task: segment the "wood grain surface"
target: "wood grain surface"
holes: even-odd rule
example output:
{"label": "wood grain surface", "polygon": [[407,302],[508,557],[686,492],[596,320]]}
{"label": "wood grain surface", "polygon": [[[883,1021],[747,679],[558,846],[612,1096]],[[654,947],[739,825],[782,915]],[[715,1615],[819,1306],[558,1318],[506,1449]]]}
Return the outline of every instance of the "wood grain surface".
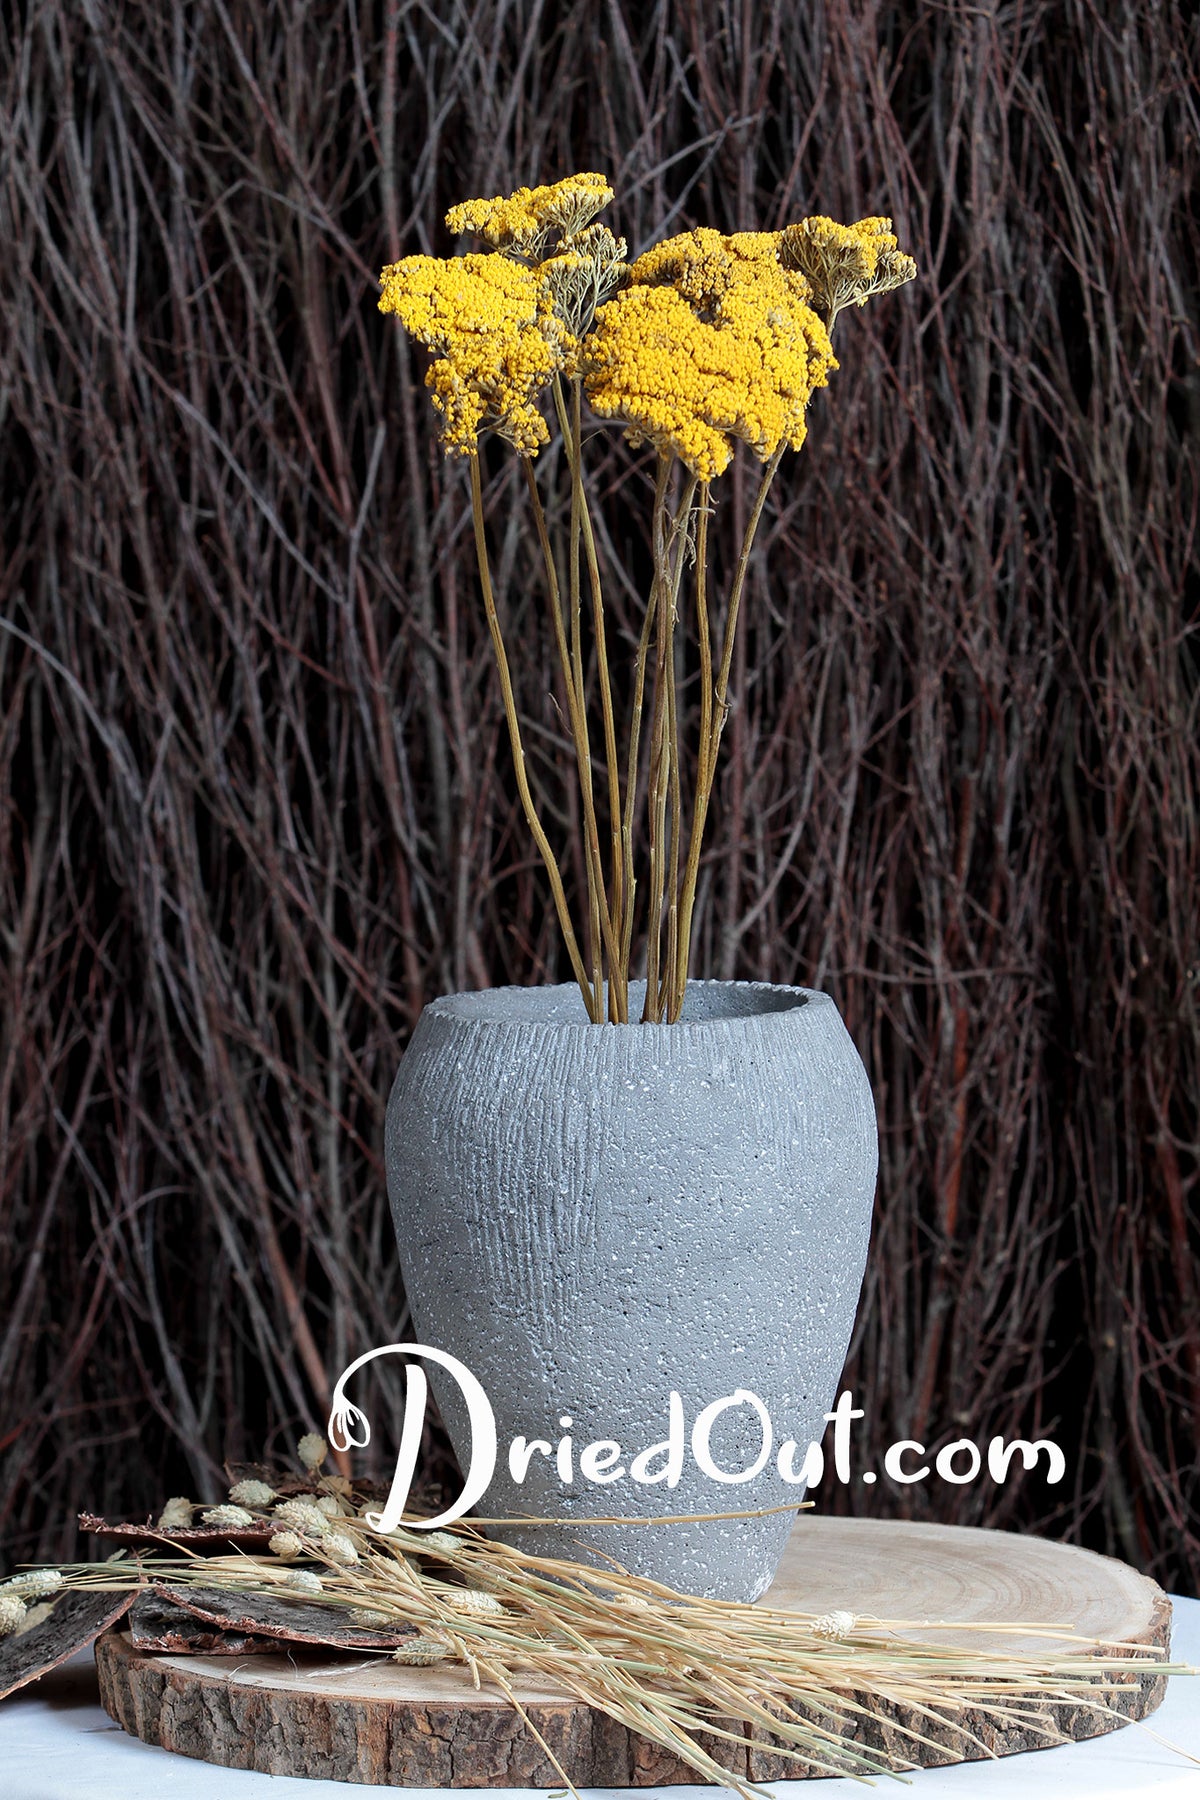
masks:
{"label": "wood grain surface", "polygon": [[[232,1662],[218,1656],[149,1654],[134,1649],[127,1631],[112,1629],[96,1648],[103,1704],[124,1729],[150,1743],[225,1766],[378,1785],[446,1787],[561,1787],[561,1777],[530,1727],[540,1733],[578,1785],[614,1787],[695,1783],[695,1772],[615,1722],[551,1687],[524,1680],[517,1689],[530,1723],[498,1692],[476,1691],[466,1670],[451,1664],[425,1668],[299,1649]],[[1013,1534],[941,1526],[805,1516],[798,1521],[776,1581],[762,1602],[816,1614],[838,1608],[903,1624],[906,1638],[990,1649],[1061,1651],[1071,1644],[1002,1628],[1016,1623],[1071,1632],[1086,1659],[1096,1638],[1113,1646],[1168,1645],[1171,1603],[1155,1584],[1121,1563],[1077,1548]],[[915,1749],[896,1727],[919,1722],[899,1711],[861,1722],[858,1742],[930,1764],[989,1752],[1004,1755],[1041,1748],[1046,1738],[1030,1727],[1005,1729],[978,1711],[959,1714],[959,1725],[980,1740],[973,1748],[953,1728],[920,1724],[934,1743]],[[710,1739],[707,1748],[751,1781],[796,1778],[810,1771],[773,1754],[766,1740],[748,1750]],[[1131,1668],[1128,1681],[1104,1700],[1127,1720],[1143,1718],[1160,1703],[1166,1682],[1148,1667]],[[1098,1735],[1116,1724],[1085,1704],[1046,1705],[1039,1716],[1069,1740]]]}

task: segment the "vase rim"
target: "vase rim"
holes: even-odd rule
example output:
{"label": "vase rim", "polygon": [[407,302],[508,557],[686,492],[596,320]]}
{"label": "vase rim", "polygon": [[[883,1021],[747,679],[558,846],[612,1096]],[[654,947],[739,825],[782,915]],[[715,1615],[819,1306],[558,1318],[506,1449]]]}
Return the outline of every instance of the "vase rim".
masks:
{"label": "vase rim", "polygon": [[[466,1024],[502,1027],[530,1026],[569,1031],[657,1031],[670,1033],[703,1031],[724,1025],[791,1017],[806,1009],[834,1008],[830,995],[798,986],[752,981],[694,980],[688,982],[682,1018],[675,1024],[642,1022],[639,1016],[622,1025],[591,1021],[586,1015],[577,983],[505,986],[446,994],[427,1003],[425,1013]],[[629,982],[630,1013],[639,1013],[646,986],[644,979]]]}

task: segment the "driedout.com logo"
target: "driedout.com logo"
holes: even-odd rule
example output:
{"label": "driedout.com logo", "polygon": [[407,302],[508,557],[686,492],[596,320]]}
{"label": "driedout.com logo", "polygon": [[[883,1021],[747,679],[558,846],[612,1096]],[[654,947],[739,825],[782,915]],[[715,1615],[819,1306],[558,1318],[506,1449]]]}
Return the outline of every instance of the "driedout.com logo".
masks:
{"label": "driedout.com logo", "polygon": [[[778,1440],[765,1404],[751,1389],[739,1388],[704,1405],[689,1423],[681,1396],[673,1390],[664,1403],[665,1437],[646,1446],[625,1446],[609,1438],[578,1445],[569,1433],[556,1440],[515,1436],[506,1448],[509,1473],[516,1485],[523,1484],[535,1456],[552,1461],[561,1485],[576,1492],[583,1483],[602,1489],[627,1480],[643,1486],[678,1486],[689,1454],[701,1476],[720,1487],[735,1487],[756,1479],[774,1458],[774,1471],[784,1483],[812,1490],[825,1478],[827,1460],[821,1443],[808,1443],[802,1451],[793,1438]],[[442,1367],[456,1383],[466,1406],[471,1432],[471,1451],[460,1496],[437,1517],[405,1524],[431,1530],[461,1518],[482,1500],[494,1476],[500,1451],[494,1410],[480,1381],[463,1363],[442,1349],[420,1344],[392,1344],[367,1351],[344,1370],[334,1390],[328,1429],[329,1440],[341,1451],[367,1446],[371,1428],[364,1412],[347,1398],[346,1385],[361,1368],[381,1357],[398,1354],[408,1359],[401,1435],[390,1493],[382,1512],[367,1512],[365,1522],[375,1532],[386,1533],[399,1527],[416,1469],[428,1397],[428,1383],[421,1359]],[[992,1481],[1005,1483],[1014,1456],[1028,1472],[1045,1453],[1047,1483],[1057,1483],[1066,1472],[1063,1451],[1049,1440],[991,1438],[984,1453],[974,1440],[964,1438],[944,1446],[932,1461],[939,1479],[958,1486],[976,1480],[985,1465]],[[737,1407],[757,1414],[760,1436],[754,1457],[737,1469],[718,1466],[710,1441],[718,1417]],[[866,1416],[847,1389],[824,1419],[833,1427],[833,1472],[842,1485],[852,1481],[851,1434],[853,1422]],[[902,1439],[886,1448],[883,1468],[890,1480],[907,1485],[926,1480],[932,1472],[922,1443]],[[867,1486],[878,1480],[875,1471],[867,1468],[859,1478]]]}

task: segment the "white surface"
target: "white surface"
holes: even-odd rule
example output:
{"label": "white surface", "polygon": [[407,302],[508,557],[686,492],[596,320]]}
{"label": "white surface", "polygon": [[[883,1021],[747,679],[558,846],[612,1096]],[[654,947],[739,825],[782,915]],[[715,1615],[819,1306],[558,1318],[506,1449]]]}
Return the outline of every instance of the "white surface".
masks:
{"label": "white surface", "polygon": [[[350,1783],[274,1777],[190,1761],[128,1737],[99,1707],[91,1653],[0,1703],[0,1795],[5,1800],[353,1800],[364,1800],[372,1790]],[[773,1784],[772,1792],[789,1800],[838,1800],[855,1793],[912,1794],[915,1800],[1109,1800],[1147,1794],[1157,1800],[1200,1800],[1200,1676],[1173,1678],[1165,1701],[1145,1725],[1132,1724],[1102,1738],[999,1760],[917,1772],[903,1787],[883,1780],[872,1789],[841,1778]],[[1200,1600],[1175,1599],[1174,1659],[1200,1666]],[[591,1800],[631,1800],[719,1800],[723,1789],[674,1787],[633,1790],[584,1789]],[[548,1790],[495,1790],[512,1800],[544,1796]],[[412,1800],[447,1790],[405,1790]]]}

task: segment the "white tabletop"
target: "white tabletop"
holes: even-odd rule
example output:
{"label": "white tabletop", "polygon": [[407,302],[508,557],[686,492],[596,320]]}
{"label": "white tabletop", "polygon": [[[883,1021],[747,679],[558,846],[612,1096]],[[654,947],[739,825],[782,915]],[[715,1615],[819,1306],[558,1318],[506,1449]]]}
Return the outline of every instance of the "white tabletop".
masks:
{"label": "white tabletop", "polygon": [[[191,1761],[128,1737],[100,1708],[91,1651],[0,1703],[0,1792],[6,1800],[349,1800],[366,1792],[360,1784],[268,1776]],[[881,1781],[873,1792],[911,1793],[915,1800],[1115,1800],[1151,1794],[1155,1800],[1200,1800],[1200,1677],[1176,1677],[1169,1682],[1166,1700],[1144,1725],[1134,1724],[1097,1739],[1001,1759],[916,1772],[904,1787]],[[1200,1666],[1200,1601],[1175,1598],[1174,1659]],[[773,1783],[773,1793],[795,1800],[832,1800],[873,1791],[846,1779]],[[718,1800],[724,1789],[671,1787],[634,1790],[584,1789],[593,1800],[700,1800]],[[542,1800],[548,1790],[498,1790],[510,1800]],[[407,1790],[412,1800],[448,1790]]]}

